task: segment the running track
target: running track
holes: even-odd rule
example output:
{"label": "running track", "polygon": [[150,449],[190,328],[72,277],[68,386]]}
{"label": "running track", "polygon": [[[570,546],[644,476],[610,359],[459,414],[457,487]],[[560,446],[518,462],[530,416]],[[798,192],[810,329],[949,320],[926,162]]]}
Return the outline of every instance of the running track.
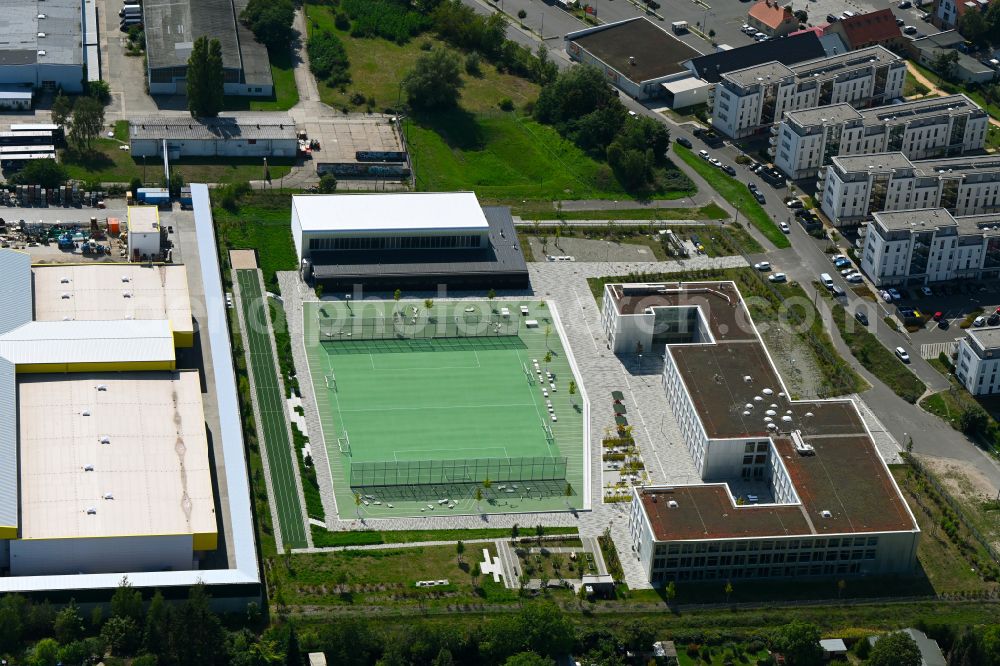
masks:
{"label": "running track", "polygon": [[246,348],[249,354],[249,367],[261,421],[258,425],[258,436],[265,447],[280,529],[283,544],[296,548],[307,547],[302,507],[296,485],[291,443],[288,438],[288,427],[273,354],[271,330],[268,326],[264,308],[268,306],[263,298],[258,270],[237,270],[236,274],[240,290],[240,302],[247,335]]}

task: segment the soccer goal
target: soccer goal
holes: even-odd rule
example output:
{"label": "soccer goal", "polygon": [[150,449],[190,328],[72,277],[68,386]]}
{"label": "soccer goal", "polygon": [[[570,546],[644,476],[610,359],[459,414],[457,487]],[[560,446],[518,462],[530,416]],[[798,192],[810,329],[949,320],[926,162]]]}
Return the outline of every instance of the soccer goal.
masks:
{"label": "soccer goal", "polygon": [[535,385],[535,380],[534,376],[529,369],[526,363],[522,363],[522,367],[524,372],[527,379],[528,385]]}
{"label": "soccer goal", "polygon": [[349,456],[351,453],[351,449],[350,445],[349,436],[346,430],[345,430],[342,437],[338,437],[338,448],[340,453]]}
{"label": "soccer goal", "polygon": [[545,435],[547,442],[550,446],[554,445],[555,441],[554,440],[554,435],[549,425],[543,423],[542,425]]}
{"label": "soccer goal", "polygon": [[327,389],[332,391],[337,392],[337,384],[335,374],[331,372],[324,377]]}

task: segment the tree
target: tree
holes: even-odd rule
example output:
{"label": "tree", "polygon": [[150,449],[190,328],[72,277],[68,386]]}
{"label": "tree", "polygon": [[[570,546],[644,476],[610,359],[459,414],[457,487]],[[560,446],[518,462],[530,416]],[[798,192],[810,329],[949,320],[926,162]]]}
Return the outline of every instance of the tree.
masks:
{"label": "tree", "polygon": [[518,11],[517,16],[521,22],[522,21],[527,17],[527,12],[523,9],[522,9]]}
{"label": "tree", "polygon": [[724,587],[724,591],[726,595],[726,600],[728,604],[728,602],[733,591],[733,587],[730,581],[727,580]]}
{"label": "tree", "polygon": [[921,666],[922,660],[918,645],[910,635],[904,632],[893,632],[880,637],[875,643],[870,652],[869,658],[867,662],[868,666]]}
{"label": "tree", "polygon": [[988,34],[990,31],[990,26],[986,19],[984,12],[977,11],[975,12],[967,12],[961,16],[958,23],[959,31],[965,38],[979,45],[985,44],[988,40]]}
{"label": "tree", "polygon": [[511,528],[511,540],[515,542],[519,535],[519,527],[517,523],[514,523]]}
{"label": "tree", "polygon": [[536,525],[535,532],[537,541],[539,545],[544,534],[545,529],[540,523]]}
{"label": "tree", "polygon": [[575,407],[576,403],[575,398],[577,391],[577,386],[574,380],[570,380],[568,387],[568,393],[570,397],[571,404]]}
{"label": "tree", "polygon": [[954,76],[956,67],[959,57],[958,51],[947,49],[941,49],[935,57],[931,67],[939,76],[943,80],[952,80]]}
{"label": "tree", "polygon": [[0,598],[0,654],[7,653],[13,653],[21,649],[25,626],[26,608],[28,604],[25,598],[16,594],[7,594]]}
{"label": "tree", "polygon": [[117,656],[132,656],[141,644],[141,632],[137,623],[131,616],[112,616],[103,626],[100,633],[100,637],[107,650]]}
{"label": "tree", "polygon": [[56,614],[55,620],[53,626],[53,631],[56,638],[60,643],[68,643],[77,640],[82,637],[83,631],[83,620],[73,598],[67,605]]}
{"label": "tree", "polygon": [[393,294],[393,298],[396,304],[395,308],[398,310],[398,304],[401,298],[402,293],[400,289],[396,289]]}
{"label": "tree", "polygon": [[805,622],[795,621],[780,628],[776,633],[773,648],[785,655],[786,663],[790,666],[817,666],[823,663],[823,652],[819,644],[820,632],[816,626]]}
{"label": "tree", "polygon": [[335,34],[323,31],[313,31],[307,42],[307,51],[310,62],[310,69],[316,77],[331,86],[340,86],[351,82],[350,64],[346,50],[341,41]]}
{"label": "tree", "polygon": [[225,650],[224,632],[219,619],[209,606],[209,596],[202,583],[191,587],[188,599],[177,612],[172,614],[168,649],[171,659],[178,664],[199,664],[210,665],[223,663]]}
{"label": "tree", "polygon": [[66,182],[68,174],[64,166],[53,159],[35,159],[27,162],[23,168],[10,179],[13,184],[36,184],[47,189],[54,188]]}
{"label": "tree", "polygon": [[464,83],[461,77],[459,57],[453,52],[441,47],[420,56],[416,62],[414,68],[405,77],[402,84],[410,104],[415,108],[425,110],[433,110],[448,109],[456,106]]}
{"label": "tree", "polygon": [[555,662],[551,659],[539,655],[533,652],[521,652],[511,656],[504,662],[504,666],[554,666]]}
{"label": "tree", "polygon": [[250,0],[240,15],[241,22],[251,29],[257,39],[270,50],[288,49],[294,35],[292,27],[294,16],[294,7],[291,0]]}
{"label": "tree", "polygon": [[88,81],[86,85],[87,95],[97,100],[102,104],[106,105],[111,101],[110,87],[107,81],[101,80],[97,80],[95,81]]}
{"label": "tree", "polygon": [[463,559],[463,554],[465,550],[465,545],[463,541],[459,540],[456,544],[456,551],[457,555],[458,563],[461,564]]}
{"label": "tree", "polygon": [[137,623],[142,622],[144,614],[142,596],[140,592],[134,589],[129,581],[127,576],[123,576],[113,596],[112,596],[110,605],[112,617],[123,617],[130,618]]}
{"label": "tree", "polygon": [[76,101],[73,110],[68,139],[75,149],[81,152],[90,150],[93,140],[99,136],[104,126],[104,106],[98,101],[90,97],[82,97]]}
{"label": "tree", "polygon": [[224,85],[221,45],[219,40],[201,36],[195,40],[187,65],[187,86],[188,108],[193,117],[216,117],[223,107]]}
{"label": "tree", "polygon": [[359,519],[361,518],[360,513],[361,499],[361,495],[355,491],[354,496],[354,503],[355,501],[357,515]]}
{"label": "tree", "polygon": [[29,663],[32,666],[56,666],[58,660],[59,644],[57,641],[51,638],[44,638],[37,643],[31,652]]}
{"label": "tree", "polygon": [[551,325],[546,325],[544,333],[545,335],[545,341],[546,347],[548,350],[548,339],[552,331],[552,329]]}
{"label": "tree", "polygon": [[553,82],[543,88],[533,110],[534,117],[542,123],[559,125],[571,120],[583,117],[597,110],[611,106],[621,106],[620,101],[612,92],[607,82],[603,71],[592,65],[582,65],[566,69],[558,74]]}
{"label": "tree", "polygon": [[425,299],[424,304],[426,310],[430,310],[433,308],[434,302],[433,300],[428,298],[429,299]]}
{"label": "tree", "polygon": [[985,410],[976,404],[972,404],[965,408],[960,415],[959,422],[962,432],[968,435],[975,435],[984,432],[989,423],[989,417]]}
{"label": "tree", "polygon": [[143,646],[146,652],[157,654],[165,652],[168,644],[169,628],[171,621],[171,610],[166,604],[161,592],[157,589],[151,600],[146,616],[146,620],[143,635]]}
{"label": "tree", "polygon": [[289,632],[286,648],[286,654],[284,662],[286,666],[302,666],[302,656],[299,642],[295,628],[291,625]]}
{"label": "tree", "polygon": [[668,604],[673,601],[676,597],[676,585],[674,581],[669,581],[665,589],[665,593]]}
{"label": "tree", "polygon": [[481,502],[483,498],[483,493],[481,487],[477,487],[475,493],[475,500],[477,504],[477,510],[481,511]]}
{"label": "tree", "polygon": [[497,295],[495,289],[491,288],[492,289],[489,289],[487,293],[487,297],[490,302],[491,306],[491,310],[493,306],[493,302]]}
{"label": "tree", "polygon": [[330,194],[335,192],[338,184],[336,177],[332,174],[325,174],[320,177],[318,188],[319,192],[325,194]]}
{"label": "tree", "polygon": [[65,128],[72,114],[73,104],[71,100],[60,92],[54,99],[51,110],[51,115],[52,123]]}

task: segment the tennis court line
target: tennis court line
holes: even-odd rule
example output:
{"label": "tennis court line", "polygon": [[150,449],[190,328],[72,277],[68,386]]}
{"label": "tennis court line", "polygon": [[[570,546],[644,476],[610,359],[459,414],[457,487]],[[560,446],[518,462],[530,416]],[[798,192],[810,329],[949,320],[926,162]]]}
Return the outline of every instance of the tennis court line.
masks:
{"label": "tennis court line", "polygon": [[[522,403],[502,404],[488,403],[490,404],[472,405],[429,406],[408,407],[397,407],[387,408],[383,407],[373,408],[345,409],[341,411],[344,413],[373,412],[412,411],[420,410],[424,411],[431,410],[470,409],[485,409],[533,406],[529,403]],[[537,405],[535,405],[537,413]]]}

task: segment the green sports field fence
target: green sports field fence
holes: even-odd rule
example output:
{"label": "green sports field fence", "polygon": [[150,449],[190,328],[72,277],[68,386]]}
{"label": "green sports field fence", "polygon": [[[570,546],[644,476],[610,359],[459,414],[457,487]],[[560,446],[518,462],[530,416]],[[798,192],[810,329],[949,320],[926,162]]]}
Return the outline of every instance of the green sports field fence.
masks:
{"label": "green sports field fence", "polygon": [[338,319],[319,316],[318,323],[320,341],[394,340],[437,339],[491,338],[514,337],[518,335],[518,319],[491,314],[468,313],[440,316],[424,316],[405,310],[395,312],[392,316]]}
{"label": "green sports field fence", "polygon": [[498,337],[436,338],[401,339],[347,339],[322,341],[322,346],[328,354],[344,355],[349,354],[381,354],[388,353],[480,351],[526,349],[526,344],[517,336]]}
{"label": "green sports field fence", "polygon": [[380,461],[352,462],[350,466],[350,485],[356,488],[373,488],[403,486],[418,486],[481,483],[487,479],[497,483],[524,482],[564,481],[566,477],[567,461],[566,457],[542,457],[487,458],[452,460]]}

